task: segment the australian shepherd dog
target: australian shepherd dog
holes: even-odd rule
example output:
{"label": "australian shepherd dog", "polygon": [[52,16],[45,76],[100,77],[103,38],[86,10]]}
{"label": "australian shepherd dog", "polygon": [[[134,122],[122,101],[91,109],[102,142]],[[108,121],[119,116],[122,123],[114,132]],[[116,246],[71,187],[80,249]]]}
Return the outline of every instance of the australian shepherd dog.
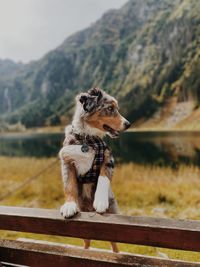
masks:
{"label": "australian shepherd dog", "polygon": [[[115,98],[111,96],[104,91],[98,88],[91,88],[88,92],[77,95],[76,100],[76,107],[74,117],[71,125],[67,126],[65,132],[65,138],[63,146],[59,153],[61,161],[62,176],[64,187],[65,202],[60,210],[62,215],[66,218],[71,217],[80,211],[88,212],[95,211],[98,213],[118,213],[117,203],[111,188],[111,182],[114,165],[114,161],[111,152],[106,144],[103,140],[104,135],[108,135],[113,138],[118,137],[119,133],[130,127],[130,124],[119,112],[118,104]],[[90,240],[84,240],[84,248],[89,248],[90,244]],[[112,251],[118,252],[117,244],[112,242]]]}

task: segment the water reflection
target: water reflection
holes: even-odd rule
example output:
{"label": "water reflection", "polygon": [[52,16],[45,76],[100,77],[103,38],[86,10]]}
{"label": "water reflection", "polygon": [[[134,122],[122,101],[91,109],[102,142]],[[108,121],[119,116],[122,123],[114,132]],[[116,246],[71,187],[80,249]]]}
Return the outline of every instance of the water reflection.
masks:
{"label": "water reflection", "polygon": [[173,167],[180,163],[200,165],[200,133],[196,132],[140,132],[130,132],[122,135],[119,141],[112,141],[112,146],[114,151],[117,156],[119,161],[126,162],[132,161],[143,164],[165,165],[169,165]]}
{"label": "water reflection", "polygon": [[56,156],[58,153],[60,147],[61,147],[64,136],[64,134],[29,134],[25,135],[16,135],[0,136],[0,155],[9,156],[18,156],[39,157],[49,157]]}
{"label": "water reflection", "polygon": [[[135,162],[140,164],[169,165],[175,168],[179,163],[200,165],[200,132],[171,132],[173,133],[165,132],[129,132],[121,135],[119,139],[112,140],[107,138],[107,140],[111,147],[116,160],[119,162]],[[28,135],[18,135],[0,136],[0,155],[11,156],[24,156],[45,157],[56,156],[62,144],[64,138],[63,134],[32,134]]]}

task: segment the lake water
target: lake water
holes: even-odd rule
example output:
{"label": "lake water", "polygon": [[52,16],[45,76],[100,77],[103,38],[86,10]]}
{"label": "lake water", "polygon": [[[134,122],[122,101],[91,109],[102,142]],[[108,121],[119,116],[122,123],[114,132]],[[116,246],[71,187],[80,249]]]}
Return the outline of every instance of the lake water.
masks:
{"label": "lake water", "polygon": [[[129,132],[121,134],[120,138],[112,140],[108,138],[107,140],[113,152],[115,158],[117,162],[133,162],[141,164],[150,164],[163,166],[164,165],[169,165],[174,168],[176,168],[178,164],[192,164],[200,166],[200,132]],[[19,134],[17,135],[4,135],[0,136],[0,155],[9,156],[14,156],[43,157],[49,157],[56,156],[62,145],[64,134]]]}

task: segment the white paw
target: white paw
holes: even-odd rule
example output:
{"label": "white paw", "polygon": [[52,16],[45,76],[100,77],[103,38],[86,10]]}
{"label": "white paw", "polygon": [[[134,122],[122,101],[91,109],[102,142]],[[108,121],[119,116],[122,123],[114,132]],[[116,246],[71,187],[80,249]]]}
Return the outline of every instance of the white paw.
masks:
{"label": "white paw", "polygon": [[108,198],[102,199],[101,197],[100,199],[96,197],[95,198],[93,205],[94,209],[99,213],[102,213],[106,212],[107,208],[108,210],[109,204]]}
{"label": "white paw", "polygon": [[97,188],[95,194],[95,196],[93,206],[95,210],[99,213],[103,213],[104,212],[108,209],[109,205],[109,194],[110,180],[105,176],[99,176],[98,181]]}
{"label": "white paw", "polygon": [[78,208],[76,203],[73,201],[69,202],[66,202],[62,207],[61,205],[60,211],[61,215],[65,218],[67,218],[71,217],[77,213],[78,212]]}

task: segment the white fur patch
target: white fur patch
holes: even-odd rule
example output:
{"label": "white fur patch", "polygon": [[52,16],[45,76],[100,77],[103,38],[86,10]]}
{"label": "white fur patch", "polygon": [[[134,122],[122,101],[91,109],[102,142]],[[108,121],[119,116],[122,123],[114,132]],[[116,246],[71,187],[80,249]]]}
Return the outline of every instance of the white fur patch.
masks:
{"label": "white fur patch", "polygon": [[61,166],[62,178],[64,186],[65,189],[67,185],[68,175],[67,164],[66,166],[63,160],[63,159],[61,159]]}
{"label": "white fur patch", "polygon": [[60,211],[61,215],[65,218],[68,218],[74,215],[78,212],[78,208],[76,203],[73,201],[69,202],[66,202],[62,207],[61,205]]}
{"label": "white fur patch", "polygon": [[85,153],[81,151],[81,145],[67,145],[62,148],[60,152],[60,157],[64,159],[65,156],[69,156],[70,158],[74,159],[75,166],[77,171],[78,175],[84,175],[91,167],[94,159],[95,151],[91,148],[90,147],[89,152]]}
{"label": "white fur patch", "polygon": [[102,213],[106,211],[108,209],[109,205],[109,196],[110,180],[105,176],[99,176],[98,181],[97,188],[95,193],[95,197],[94,201],[93,206],[97,212]]}

